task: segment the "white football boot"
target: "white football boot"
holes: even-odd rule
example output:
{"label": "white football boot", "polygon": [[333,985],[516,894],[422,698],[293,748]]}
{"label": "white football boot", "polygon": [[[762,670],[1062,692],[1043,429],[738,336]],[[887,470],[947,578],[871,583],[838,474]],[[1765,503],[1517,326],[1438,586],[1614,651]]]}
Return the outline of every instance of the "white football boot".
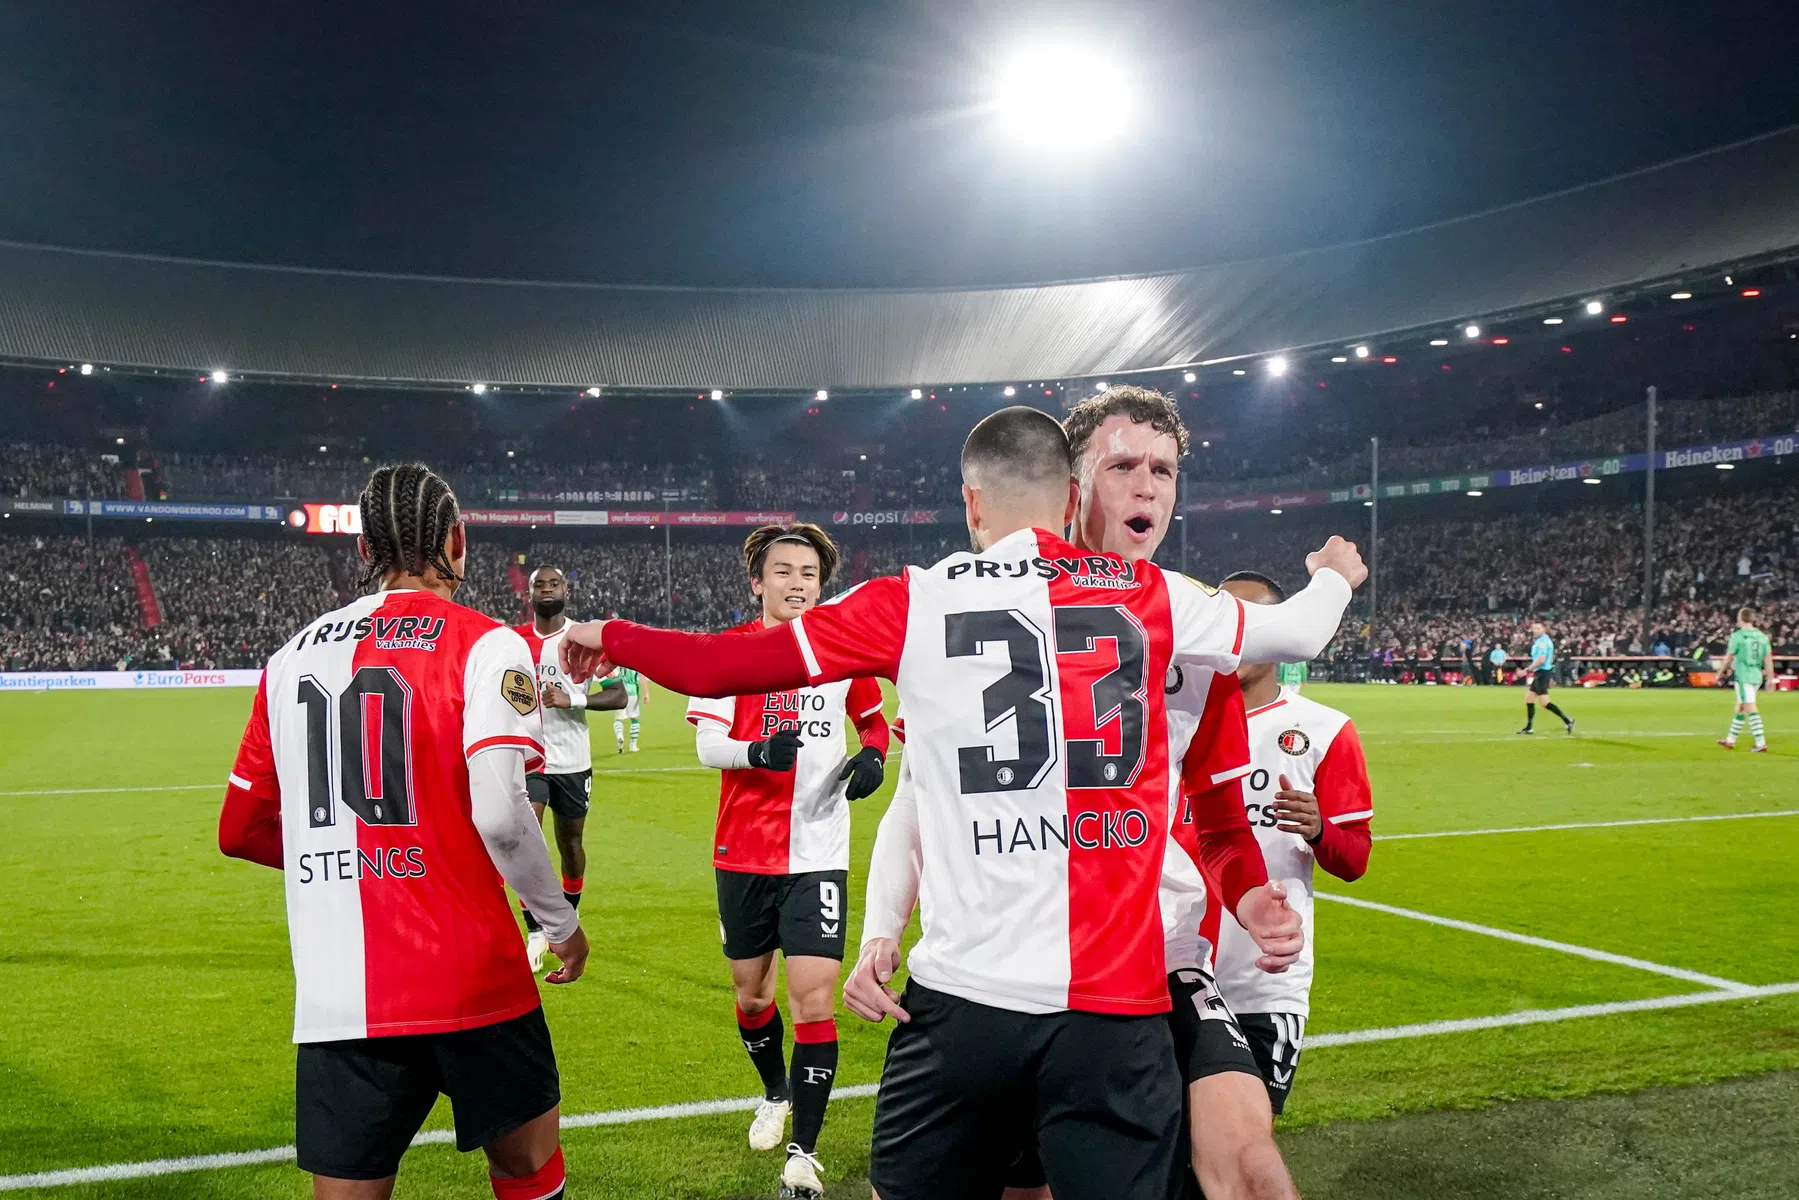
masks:
{"label": "white football boot", "polygon": [[543,969],[545,957],[549,947],[547,936],[543,931],[530,931],[527,941],[526,948],[529,968],[535,975]]}
{"label": "white football boot", "polygon": [[788,1158],[782,1174],[782,1184],[779,1194],[782,1200],[822,1200],[824,1191],[820,1176],[822,1166],[814,1155],[801,1151],[797,1145],[790,1143],[787,1148]]}
{"label": "white football boot", "polygon": [[757,1151],[767,1151],[775,1149],[781,1145],[785,1137],[787,1119],[791,1110],[791,1103],[787,1100],[771,1100],[764,1098],[758,1106],[749,1130],[748,1139],[751,1149]]}

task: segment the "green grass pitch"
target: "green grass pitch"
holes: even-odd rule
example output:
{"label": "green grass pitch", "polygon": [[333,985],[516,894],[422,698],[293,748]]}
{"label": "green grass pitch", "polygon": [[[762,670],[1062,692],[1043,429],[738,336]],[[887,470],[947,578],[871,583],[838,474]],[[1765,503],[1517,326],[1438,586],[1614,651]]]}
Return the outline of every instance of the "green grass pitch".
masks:
{"label": "green grass pitch", "polygon": [[[291,980],[279,878],[216,853],[215,818],[250,692],[0,695],[0,1176],[279,1146],[292,1142]],[[1307,1049],[1282,1134],[1308,1196],[1630,1194],[1624,1191],[1515,1190],[1519,1143],[1535,1144],[1532,1164],[1601,1162],[1601,1151],[1555,1140],[1571,1126],[1559,1107],[1499,1101],[1567,1101],[1639,1113],[1663,1154],[1707,1160],[1705,1096],[1725,1121],[1785,1111],[1785,1139],[1748,1160],[1799,1179],[1792,1115],[1799,1058],[1799,994],[1769,994],[1721,1002]],[[584,916],[595,950],[584,980],[544,996],[563,1071],[565,1115],[752,1095],[756,1079],[737,1040],[717,934],[708,854],[717,779],[697,766],[678,698],[658,692],[648,708],[642,754],[614,756],[608,717],[592,718],[597,763]],[[1368,745],[1380,836],[1799,810],[1799,696],[1771,695],[1763,702],[1773,754],[1724,753],[1712,744],[1728,720],[1729,692],[1561,692],[1581,731],[1565,738],[1551,720],[1523,739],[1520,690],[1312,686],[1307,693],[1350,712]],[[1379,841],[1367,878],[1352,886],[1321,878],[1320,889],[1758,987],[1799,982],[1799,815]],[[1319,975],[1309,1036],[1712,992],[1713,984],[1321,900],[1318,915]],[[772,1196],[779,1160],[747,1151],[747,1114],[731,1113],[569,1130],[571,1198]],[[40,1197],[299,1197],[307,1187],[291,1164],[271,1164],[17,1192]],[[481,1159],[432,1144],[407,1156],[399,1196],[488,1197]],[[872,1100],[835,1102],[819,1150],[840,1195],[862,1195]],[[877,1080],[886,1034],[842,1012],[842,1087]],[[856,807],[851,897],[859,909],[860,880],[886,791]],[[1657,1191],[1683,1172],[1679,1161],[1655,1166]]]}

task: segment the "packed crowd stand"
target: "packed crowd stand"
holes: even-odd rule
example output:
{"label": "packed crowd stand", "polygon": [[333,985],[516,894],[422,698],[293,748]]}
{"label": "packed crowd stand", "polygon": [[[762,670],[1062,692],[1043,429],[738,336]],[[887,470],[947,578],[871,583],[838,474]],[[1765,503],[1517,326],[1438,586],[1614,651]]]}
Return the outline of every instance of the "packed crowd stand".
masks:
{"label": "packed crowd stand", "polygon": [[[840,463],[738,462],[719,470],[702,460],[681,463],[510,458],[448,464],[443,471],[466,506],[581,505],[628,508],[718,508],[771,511],[925,509],[957,506],[960,478],[952,453],[934,459],[854,453]],[[193,501],[343,500],[358,494],[373,464],[366,457],[326,453],[298,458],[121,450],[110,464],[98,455],[60,446],[0,446],[0,495],[15,497],[121,497],[125,472],[142,467],[148,496]],[[1567,423],[1539,417],[1512,431],[1477,429],[1479,440],[1446,440],[1421,434],[1415,441],[1382,439],[1382,476],[1396,480],[1631,453],[1645,447],[1644,410],[1638,405]],[[1302,436],[1230,437],[1215,446],[1199,446],[1188,468],[1190,495],[1209,496],[1367,483],[1371,466],[1365,440],[1323,425]],[[1669,447],[1799,430],[1799,392],[1784,391],[1729,398],[1664,400],[1659,416],[1658,444]]]}

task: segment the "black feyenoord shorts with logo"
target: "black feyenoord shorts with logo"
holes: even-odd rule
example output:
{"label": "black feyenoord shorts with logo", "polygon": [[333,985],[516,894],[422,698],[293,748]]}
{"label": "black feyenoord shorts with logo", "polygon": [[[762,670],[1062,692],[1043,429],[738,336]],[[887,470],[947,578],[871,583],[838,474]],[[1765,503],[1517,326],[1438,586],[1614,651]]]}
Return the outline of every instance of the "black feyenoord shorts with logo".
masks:
{"label": "black feyenoord shorts with logo", "polygon": [[1181,1090],[1168,1023],[1161,1015],[1132,1017],[1069,1011],[1038,1015],[1001,1009],[935,991],[913,980],[900,1001],[912,1018],[892,1034],[876,1103],[869,1180],[885,1200],[992,1200],[1034,1150],[1057,1200],[1166,1200],[1177,1177],[1181,1140]]}
{"label": "black feyenoord shorts with logo", "polygon": [[473,1029],[447,1033],[385,1037],[298,1045],[296,1072],[296,1150],[299,1169],[333,1178],[372,1180],[390,1177],[441,1093],[451,1098],[458,1149],[466,1152],[487,1144],[559,1105],[559,1074],[542,1008],[512,1019]]}
{"label": "black feyenoord shorts with logo", "polygon": [[732,960],[753,959],[779,949],[786,957],[811,956],[843,960],[845,943],[847,870],[771,875],[735,871],[715,869],[721,935],[725,956]]}
{"label": "black feyenoord shorts with logo", "polygon": [[531,802],[545,805],[564,818],[574,820],[584,819],[589,812],[592,775],[591,769],[577,773],[559,774],[530,774],[526,776],[528,797]]}
{"label": "black feyenoord shorts with logo", "polygon": [[1173,1003],[1169,1021],[1184,1085],[1225,1072],[1239,1072],[1259,1077],[1263,1075],[1246,1032],[1220,995],[1210,974],[1196,969],[1182,969],[1169,974],[1168,985]]}
{"label": "black feyenoord shorts with logo", "polygon": [[1533,672],[1527,689],[1532,693],[1541,696],[1546,696],[1550,690],[1553,672],[1551,669],[1539,669]]}
{"label": "black feyenoord shorts with logo", "polygon": [[[1182,970],[1171,973],[1167,979],[1173,1006],[1167,1018],[1175,1050],[1175,1060],[1182,1085],[1182,1153],[1178,1156],[1183,1172],[1189,1155],[1186,1151],[1187,1107],[1186,1085],[1203,1078],[1232,1071],[1267,1080],[1249,1037],[1223,1000],[1209,974],[1199,970]],[[1046,1179],[1034,1143],[1017,1156],[1005,1179],[1006,1187],[1025,1188],[1043,1187]],[[1197,1183],[1190,1181],[1186,1195],[1198,1196]]]}
{"label": "black feyenoord shorts with logo", "polygon": [[1238,1019],[1244,1033],[1248,1038],[1260,1073],[1267,1088],[1275,1114],[1280,1114],[1291,1091],[1301,1051],[1306,1018],[1302,1015],[1283,1013],[1242,1014]]}

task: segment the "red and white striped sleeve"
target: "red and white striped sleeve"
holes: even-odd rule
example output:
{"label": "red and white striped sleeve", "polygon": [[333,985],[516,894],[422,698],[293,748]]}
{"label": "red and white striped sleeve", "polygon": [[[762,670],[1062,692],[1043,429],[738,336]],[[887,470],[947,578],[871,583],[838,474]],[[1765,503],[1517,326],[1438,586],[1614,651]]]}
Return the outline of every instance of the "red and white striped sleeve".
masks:
{"label": "red and white striped sleeve", "polygon": [[222,853],[278,869],[284,867],[280,815],[280,794],[270,735],[267,698],[267,671],[259,682],[252,709],[228,783],[219,825],[219,842]]}
{"label": "red and white striped sleeve", "polygon": [[1366,872],[1371,850],[1372,795],[1363,748],[1353,722],[1346,720],[1321,758],[1315,773],[1313,786],[1324,824],[1318,841],[1312,847],[1318,864],[1337,877],[1351,882]]}
{"label": "red and white striped sleeve", "polygon": [[896,680],[904,648],[909,607],[909,589],[905,576],[888,576],[866,581],[826,604],[817,607],[788,623],[801,652],[810,684],[816,685],[845,679],[878,677]]}
{"label": "red and white striped sleeve", "polygon": [[535,680],[535,667],[524,639],[514,630],[499,625],[476,640],[469,652],[464,669],[463,752],[467,758],[501,747],[519,750],[524,754],[526,773],[542,770],[543,761],[542,720]]}

